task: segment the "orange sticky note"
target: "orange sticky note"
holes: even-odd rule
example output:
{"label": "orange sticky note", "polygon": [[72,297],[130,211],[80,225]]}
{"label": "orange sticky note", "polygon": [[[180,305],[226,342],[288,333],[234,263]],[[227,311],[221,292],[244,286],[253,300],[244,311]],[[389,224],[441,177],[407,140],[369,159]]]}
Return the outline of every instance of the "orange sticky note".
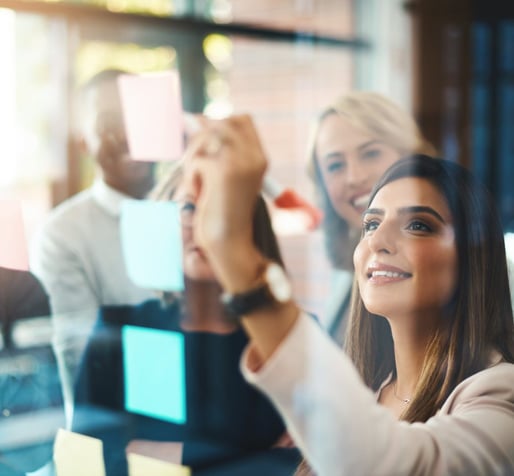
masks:
{"label": "orange sticky note", "polygon": [[7,268],[28,271],[29,265],[27,243],[21,205],[19,201],[11,200],[0,200],[0,226],[2,230],[2,235],[0,247],[0,266]]}

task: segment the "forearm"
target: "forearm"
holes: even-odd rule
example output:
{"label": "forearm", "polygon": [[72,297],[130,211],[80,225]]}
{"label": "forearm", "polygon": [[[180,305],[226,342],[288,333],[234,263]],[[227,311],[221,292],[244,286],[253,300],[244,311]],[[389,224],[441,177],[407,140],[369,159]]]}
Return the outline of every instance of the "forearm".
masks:
{"label": "forearm", "polygon": [[[224,290],[230,293],[238,293],[247,291],[259,284],[259,276],[263,267],[267,260],[262,255],[254,246],[244,241],[240,243],[230,243],[224,242],[221,246],[212,245],[213,254],[210,259]],[[248,315],[243,316],[241,322],[253,345],[263,363],[270,357],[294,324],[299,314],[299,309],[293,300],[283,304],[278,303],[269,307],[263,307]]]}

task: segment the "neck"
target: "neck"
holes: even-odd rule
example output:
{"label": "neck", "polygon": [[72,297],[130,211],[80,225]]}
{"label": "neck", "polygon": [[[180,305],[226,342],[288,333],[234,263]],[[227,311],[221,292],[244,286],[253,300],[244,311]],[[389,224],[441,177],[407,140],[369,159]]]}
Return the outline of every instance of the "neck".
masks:
{"label": "neck", "polygon": [[136,199],[141,199],[145,198],[148,193],[154,185],[154,181],[153,177],[149,177],[134,184],[121,183],[117,181],[104,176],[103,181],[110,187],[114,189],[123,194]]}
{"label": "neck", "polygon": [[194,331],[201,331],[217,333],[221,334],[230,333],[237,329],[236,325],[228,321],[220,301],[221,287],[216,283],[205,281],[194,281],[186,279],[186,312],[182,324],[183,330]]}
{"label": "neck", "polygon": [[[415,326],[406,326],[404,321],[400,324],[394,322],[390,322],[394,345],[395,363],[396,367],[397,377],[395,385],[396,395],[403,399],[411,399],[414,395],[417,383],[421,374],[427,347],[434,333],[425,328],[421,329]],[[409,322],[420,322],[419,316],[413,319],[409,317]]]}

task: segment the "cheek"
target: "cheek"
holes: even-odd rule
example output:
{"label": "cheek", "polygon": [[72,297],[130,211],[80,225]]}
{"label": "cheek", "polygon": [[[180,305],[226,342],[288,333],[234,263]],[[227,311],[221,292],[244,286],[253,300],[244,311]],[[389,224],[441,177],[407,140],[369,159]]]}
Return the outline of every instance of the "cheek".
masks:
{"label": "cheek", "polygon": [[442,291],[446,297],[446,302],[448,302],[452,297],[454,293],[457,286],[458,276],[458,265],[457,260],[456,253],[450,253],[447,257],[446,266],[442,265],[441,267],[442,271],[441,281],[444,285]]}
{"label": "cheek", "polygon": [[356,275],[360,279],[361,275],[363,274],[369,253],[369,249],[366,243],[364,237],[357,245],[353,254],[353,261]]}
{"label": "cheek", "polygon": [[189,279],[195,281],[202,281],[215,282],[216,278],[214,273],[208,262],[205,258],[194,252],[190,252],[185,254],[183,266],[184,266],[184,275]]}
{"label": "cheek", "polygon": [[323,174],[323,183],[326,191],[333,206],[335,207],[336,205],[341,199],[344,194],[345,187],[344,186],[344,182],[340,174]]}
{"label": "cheek", "polygon": [[424,281],[426,289],[431,289],[433,294],[434,299],[439,300],[442,305],[446,305],[453,295],[457,284],[457,261],[455,249],[437,248],[424,254],[420,258],[420,270],[424,270],[421,274],[425,277]]}
{"label": "cheek", "polygon": [[344,220],[350,223],[351,227],[360,227],[361,218],[359,214],[348,201],[347,190],[344,181],[341,177],[332,177],[325,182],[326,191],[332,206],[338,215]]}
{"label": "cheek", "polygon": [[183,248],[185,248],[194,241],[192,228],[190,227],[182,227],[181,232],[181,233]]}

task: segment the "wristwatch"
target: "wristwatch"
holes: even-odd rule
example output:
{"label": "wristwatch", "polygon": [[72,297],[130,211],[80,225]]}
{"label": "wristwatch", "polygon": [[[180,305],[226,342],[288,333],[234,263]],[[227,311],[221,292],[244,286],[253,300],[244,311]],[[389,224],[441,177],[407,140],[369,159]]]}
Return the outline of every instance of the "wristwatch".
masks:
{"label": "wristwatch", "polygon": [[268,262],[261,273],[259,280],[261,284],[247,291],[240,293],[232,293],[224,292],[221,296],[221,301],[227,313],[233,317],[239,317],[251,314],[256,311],[264,308],[271,307],[277,304],[288,302],[292,297],[292,286],[283,268],[275,262]]}

